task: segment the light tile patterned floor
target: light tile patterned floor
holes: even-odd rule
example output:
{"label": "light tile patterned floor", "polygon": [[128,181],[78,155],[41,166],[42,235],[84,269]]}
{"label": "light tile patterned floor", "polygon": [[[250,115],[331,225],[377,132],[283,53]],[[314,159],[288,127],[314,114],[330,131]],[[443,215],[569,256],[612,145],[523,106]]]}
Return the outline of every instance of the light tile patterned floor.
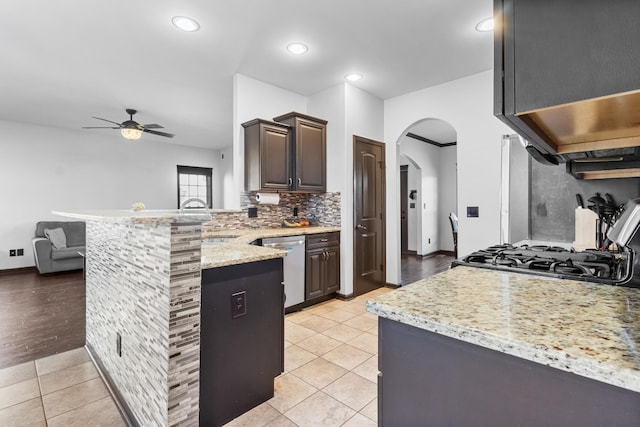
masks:
{"label": "light tile patterned floor", "polygon": [[[350,301],[332,300],[289,315],[285,318],[285,372],[275,380],[275,397],[229,423],[226,427],[282,427],[343,426],[348,427],[377,426],[377,318],[364,310],[366,300],[390,290],[382,288]],[[0,370],[0,426],[33,426],[42,427],[95,426],[117,427],[125,425],[112,399],[85,349],[81,348]]]}
{"label": "light tile patterned floor", "polygon": [[0,370],[0,426],[47,426],[51,427],[86,426],[95,426],[116,427],[125,425],[111,397],[85,349],[81,348]]}
{"label": "light tile patterned floor", "polygon": [[224,427],[311,427],[316,426],[373,427],[377,426],[377,317],[366,312],[365,301],[391,290],[382,288],[347,302],[334,300],[288,315],[285,320],[285,373],[276,379],[275,397],[229,423]]}

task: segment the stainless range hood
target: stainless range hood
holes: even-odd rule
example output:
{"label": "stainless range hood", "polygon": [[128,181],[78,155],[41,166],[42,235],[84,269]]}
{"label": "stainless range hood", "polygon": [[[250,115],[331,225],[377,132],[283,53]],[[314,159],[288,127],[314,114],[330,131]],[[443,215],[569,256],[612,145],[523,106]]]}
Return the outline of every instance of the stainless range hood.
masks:
{"label": "stainless range hood", "polygon": [[570,0],[558,2],[540,2],[536,0],[494,0],[494,15],[496,22],[494,33],[494,114],[528,141],[527,151],[538,161],[548,164],[566,163],[567,171],[579,179],[594,179],[640,177],[640,42],[640,1],[603,2],[599,0]]}

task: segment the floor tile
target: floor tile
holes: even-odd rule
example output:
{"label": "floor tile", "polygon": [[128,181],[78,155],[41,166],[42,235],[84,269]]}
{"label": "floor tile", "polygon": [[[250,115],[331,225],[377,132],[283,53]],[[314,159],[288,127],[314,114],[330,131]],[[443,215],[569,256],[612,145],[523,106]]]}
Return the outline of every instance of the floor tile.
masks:
{"label": "floor tile", "polygon": [[91,360],[87,352],[84,347],[76,349],[37,360],[35,362],[38,375],[42,376],[52,372],[72,366],[88,362]]}
{"label": "floor tile", "polygon": [[315,331],[286,320],[285,323],[285,339],[293,344],[298,342],[311,336],[315,335]]}
{"label": "floor tile", "polygon": [[101,399],[108,396],[108,392],[100,377],[45,395],[42,398],[47,419],[55,417],[68,411],[70,411]]}
{"label": "floor tile", "polygon": [[343,427],[377,427],[377,423],[361,414],[356,414],[343,425]]}
{"label": "floor tile", "polygon": [[378,373],[378,357],[379,356],[375,355],[370,358],[352,370],[355,373],[372,382],[377,383]]}
{"label": "floor tile", "polygon": [[317,335],[308,338],[297,343],[298,346],[318,356],[320,356],[334,349],[343,343],[339,341],[321,334],[315,334]]}
{"label": "floor tile", "polygon": [[44,375],[39,378],[40,382],[41,392],[44,395],[93,379],[99,377],[99,373],[91,361],[82,364],[63,369],[58,370],[49,374]]}
{"label": "floor tile", "polygon": [[296,345],[293,345],[285,349],[285,372],[288,372],[292,371],[316,358],[317,356],[310,352]]}
{"label": "floor tile", "polygon": [[306,427],[339,427],[355,414],[355,411],[324,393],[320,391],[305,400],[288,411],[284,415],[298,425]]}
{"label": "floor tile", "polygon": [[347,373],[347,370],[321,357],[320,357],[291,372],[292,374],[319,389],[321,389]]}
{"label": "floor tile", "polygon": [[348,344],[365,351],[371,354],[378,354],[378,336],[368,333],[363,333],[352,340],[348,342]]}
{"label": "floor tile", "polygon": [[15,405],[0,410],[0,426],[7,426],[18,427],[23,426],[30,426],[37,422],[41,422],[45,420],[44,412],[40,396]]}
{"label": "floor tile", "polygon": [[366,308],[364,307],[364,303],[363,303],[359,301],[352,300],[352,301],[347,302],[339,309],[350,312],[357,315],[362,314],[366,312]]}
{"label": "floor tile", "polygon": [[268,401],[268,403],[282,414],[316,392],[316,388],[291,374],[285,374],[275,379],[275,396]]}
{"label": "floor tile", "polygon": [[333,306],[329,305],[329,302],[325,303],[324,303],[317,305],[316,305],[308,309],[307,308],[308,312],[316,315],[320,315],[326,313],[326,312],[334,310]]}
{"label": "floor tile", "polygon": [[319,316],[315,316],[304,321],[300,325],[305,327],[316,332],[321,332],[332,327],[337,325],[339,323]]}
{"label": "floor tile", "polygon": [[111,397],[107,397],[93,402],[80,407],[53,418],[48,419],[48,427],[84,427],[88,426],[95,427],[127,427]]}
{"label": "floor tile", "polygon": [[362,409],[360,411],[361,414],[374,421],[375,422],[377,422],[378,405],[378,401],[376,397],[373,401],[368,404]]}
{"label": "floor tile", "polygon": [[17,383],[38,377],[37,376],[34,361],[29,362],[17,365],[0,370],[0,388]]}
{"label": "floor tile", "polygon": [[367,332],[373,335],[378,336],[378,326],[376,323],[376,326],[368,330]]}
{"label": "floor tile", "polygon": [[367,317],[363,315],[358,316],[353,318],[346,322],[349,326],[363,331],[367,331],[377,325],[377,320]]}
{"label": "floor tile", "polygon": [[324,335],[342,342],[347,342],[353,339],[364,332],[360,330],[351,327],[344,323],[339,325],[335,326],[324,331],[321,333]]}
{"label": "floor tile", "polygon": [[347,344],[343,344],[335,349],[323,355],[324,358],[348,370],[353,369],[372,356],[370,354]]}
{"label": "floor tile", "polygon": [[286,320],[290,321],[294,323],[298,324],[305,320],[309,318],[317,315],[310,311],[305,310],[297,312],[286,315]]}
{"label": "floor tile", "polygon": [[319,316],[341,323],[356,316],[357,314],[347,311],[340,309],[336,309],[325,313]]}
{"label": "floor tile", "polygon": [[265,425],[264,427],[297,427],[299,426],[285,416],[283,415],[282,415]]}
{"label": "floor tile", "polygon": [[265,402],[226,424],[225,427],[256,427],[263,426],[281,416],[281,413]]}
{"label": "floor tile", "polygon": [[0,409],[3,409],[13,405],[33,399],[40,396],[40,391],[37,378],[33,378],[28,380],[13,384],[0,389]]}
{"label": "floor tile", "polygon": [[323,389],[324,392],[339,401],[347,405],[356,411],[360,410],[377,396],[377,385],[356,374],[349,372]]}

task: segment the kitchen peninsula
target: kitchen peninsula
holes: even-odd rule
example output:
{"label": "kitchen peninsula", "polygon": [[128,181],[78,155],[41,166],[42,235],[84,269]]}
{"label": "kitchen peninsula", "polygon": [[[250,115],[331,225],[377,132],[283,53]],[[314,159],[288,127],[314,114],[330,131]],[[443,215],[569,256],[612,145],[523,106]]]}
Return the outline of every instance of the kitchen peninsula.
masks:
{"label": "kitchen peninsula", "polygon": [[[200,373],[201,298],[203,270],[281,258],[286,255],[285,251],[249,245],[251,241],[264,237],[318,233],[339,230],[334,227],[312,227],[289,229],[252,229],[214,230],[205,223],[210,219],[207,215],[181,212],[176,210],[160,211],[145,210],[140,212],[124,211],[59,212],[54,214],[86,221],[86,341],[87,347],[114,390],[117,400],[123,404],[129,418],[139,425],[174,426],[181,425],[199,425]],[[202,238],[225,237],[227,242],[202,245]]]}
{"label": "kitchen peninsula", "polygon": [[640,426],[640,289],[564,280],[460,266],[379,297],[367,303],[368,311],[379,316],[379,425],[439,425],[510,426],[571,425],[590,426],[603,425]]}

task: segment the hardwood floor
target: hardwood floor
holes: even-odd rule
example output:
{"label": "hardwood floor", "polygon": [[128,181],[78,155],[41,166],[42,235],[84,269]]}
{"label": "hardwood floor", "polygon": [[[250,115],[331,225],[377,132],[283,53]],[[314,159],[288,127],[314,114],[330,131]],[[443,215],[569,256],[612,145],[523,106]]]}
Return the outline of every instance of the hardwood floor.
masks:
{"label": "hardwood floor", "polygon": [[448,269],[451,263],[455,258],[450,255],[438,254],[425,258],[419,257],[415,255],[403,254],[401,257],[401,284],[404,285],[423,279]]}
{"label": "hardwood floor", "polygon": [[85,342],[85,282],[80,271],[42,276],[36,272],[28,272],[0,274],[0,369],[84,346]]}

